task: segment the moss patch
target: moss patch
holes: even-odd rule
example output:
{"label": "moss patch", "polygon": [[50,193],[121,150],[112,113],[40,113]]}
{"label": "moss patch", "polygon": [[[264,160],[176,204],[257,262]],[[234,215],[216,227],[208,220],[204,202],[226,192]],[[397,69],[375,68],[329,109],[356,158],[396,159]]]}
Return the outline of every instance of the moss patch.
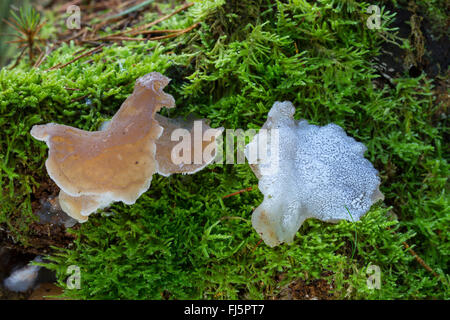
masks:
{"label": "moss patch", "polygon": [[[92,130],[111,117],[131,91],[135,78],[152,71],[159,71],[174,79],[167,91],[175,96],[177,107],[169,116],[196,114],[211,120],[211,127],[242,128],[261,128],[274,101],[291,100],[297,108],[295,117],[322,125],[333,122],[343,127],[347,133],[368,146],[367,157],[380,172],[385,203],[375,206],[359,223],[341,222],[335,225],[309,220],[302,226],[293,244],[271,249],[262,244],[251,226],[251,212],[262,200],[255,177],[247,165],[213,165],[192,176],[153,177],[151,188],[132,206],[117,204],[90,218],[89,222],[72,231],[77,236],[71,248],[53,251],[51,268],[58,271],[60,284],[64,287],[67,265],[79,265],[82,273],[81,290],[65,290],[66,295],[82,298],[162,299],[167,298],[261,299],[277,296],[284,287],[298,280],[324,279],[331,284],[333,298],[391,299],[448,298],[449,211],[445,190],[448,173],[448,152],[443,141],[445,120],[434,116],[442,110],[442,102],[435,101],[433,81],[424,75],[412,79],[406,73],[392,80],[392,87],[379,76],[374,58],[379,55],[381,46],[393,32],[388,28],[394,17],[384,9],[381,30],[370,30],[365,27],[367,2],[324,1],[240,1],[202,2],[164,22],[158,27],[170,29],[185,28],[200,20],[201,27],[181,36],[161,42],[129,42],[105,47],[102,52],[71,64],[61,70],[43,71],[56,64],[68,62],[81,47],[68,43],[54,51],[38,69],[30,69],[25,58],[13,71],[0,70],[0,183],[0,222],[25,246],[33,215],[30,198],[46,176],[44,161],[47,151],[45,144],[34,141],[28,132],[33,124],[55,122]],[[381,289],[368,289],[366,270],[370,264],[381,268]],[[403,241],[408,242],[439,276],[435,277],[421,266],[404,247]],[[225,195],[252,186],[254,190],[222,200]],[[240,20],[243,8],[248,8],[244,19]]]}

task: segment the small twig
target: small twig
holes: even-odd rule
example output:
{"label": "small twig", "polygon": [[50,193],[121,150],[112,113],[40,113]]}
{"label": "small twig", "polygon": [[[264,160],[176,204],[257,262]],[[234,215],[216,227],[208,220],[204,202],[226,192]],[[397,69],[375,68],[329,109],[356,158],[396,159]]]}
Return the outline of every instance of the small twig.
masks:
{"label": "small twig", "polygon": [[222,197],[222,199],[224,199],[238,194],[250,191],[254,188],[250,187],[247,187],[249,188],[243,189],[238,191],[227,195]]}
{"label": "small twig", "polygon": [[418,255],[406,242],[402,242],[404,246],[414,257],[418,263],[422,266],[428,271],[433,274],[436,278],[440,279],[440,276],[419,256]]}
{"label": "small twig", "polygon": [[[418,263],[437,278],[444,282],[444,281],[428,264],[408,245],[406,241],[403,241],[402,243],[405,248],[406,249],[412,254]],[[389,230],[392,230],[390,229],[392,228],[388,227]],[[392,232],[396,233],[395,231]]]}

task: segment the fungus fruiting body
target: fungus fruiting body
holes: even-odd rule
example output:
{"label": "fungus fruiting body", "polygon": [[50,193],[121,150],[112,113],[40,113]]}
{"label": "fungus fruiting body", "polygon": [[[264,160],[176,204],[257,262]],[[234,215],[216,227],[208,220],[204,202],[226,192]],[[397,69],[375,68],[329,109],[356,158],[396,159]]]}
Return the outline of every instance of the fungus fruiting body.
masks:
{"label": "fungus fruiting body", "polygon": [[[39,272],[42,266],[32,265],[30,264],[15,270],[11,273],[9,277],[4,280],[3,284],[8,290],[16,292],[25,292],[31,288],[34,287],[38,279]],[[42,257],[38,256],[32,261],[37,262],[42,262]]]}
{"label": "fungus fruiting body", "polygon": [[[160,171],[165,177],[173,173],[192,173],[202,168],[212,161],[212,156],[194,165],[188,164],[185,169],[182,164],[174,168],[164,163],[171,161],[170,154],[163,148],[157,148],[158,140],[162,135],[166,124],[172,130],[171,120],[160,116],[161,124],[155,119],[155,115],[162,107],[175,108],[174,98],[162,90],[171,80],[155,71],[137,79],[134,90],[103,130],[90,132],[67,126],[52,123],[32,126],[31,134],[34,138],[46,142],[49,148],[49,154],[46,164],[47,171],[52,180],[61,188],[59,200],[62,209],[71,216],[81,222],[86,221],[89,214],[116,201],[121,201],[127,204],[133,204],[150,186],[153,174]],[[218,136],[222,129],[212,129]],[[205,145],[215,143],[215,139],[210,139]],[[166,139],[159,144],[167,145]]]}
{"label": "fungus fruiting body", "polygon": [[305,219],[314,217],[323,221],[334,222],[341,220],[357,220],[368,211],[373,203],[384,198],[379,189],[380,181],[377,171],[370,162],[364,158],[365,146],[347,135],[341,127],[332,123],[322,127],[308,124],[306,120],[293,120],[295,109],[290,101],[275,103],[269,112],[268,119],[262,128],[268,131],[277,130],[277,139],[267,140],[268,146],[261,146],[261,131],[246,147],[246,156],[250,159],[250,148],[272,150],[267,158],[270,164],[276,163],[276,167],[269,170],[263,170],[268,164],[259,158],[252,168],[259,181],[259,188],[264,195],[264,201],[252,214],[252,224],[267,245],[272,247],[284,242],[291,243]]}

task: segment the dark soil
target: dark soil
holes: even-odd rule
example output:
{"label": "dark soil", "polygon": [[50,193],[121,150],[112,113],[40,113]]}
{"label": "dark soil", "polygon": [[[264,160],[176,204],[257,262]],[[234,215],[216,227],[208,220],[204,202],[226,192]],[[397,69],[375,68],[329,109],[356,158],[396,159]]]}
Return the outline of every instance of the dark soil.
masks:
{"label": "dark soil", "polygon": [[[334,295],[331,291],[335,288],[325,279],[315,279],[310,281],[301,279],[298,279],[282,289],[280,293],[276,296],[275,300],[331,300],[335,299]],[[329,274],[323,274],[324,277]]]}
{"label": "dark soil", "polygon": [[13,292],[6,290],[3,286],[3,280],[10,275],[13,271],[26,265],[37,256],[45,256],[51,254],[52,250],[51,246],[63,248],[68,247],[75,237],[73,234],[67,233],[64,223],[70,222],[70,217],[60,210],[56,197],[59,192],[59,188],[51,180],[40,182],[40,186],[32,196],[32,211],[40,219],[30,224],[27,236],[27,246],[17,242],[7,228],[0,228],[0,299],[8,299],[12,300],[21,299],[40,299],[45,295],[57,295],[62,292],[50,283],[55,280],[54,274],[44,268],[39,271],[38,281],[39,285],[35,288],[36,290],[31,289],[26,292],[20,293]]}
{"label": "dark soil", "polygon": [[0,247],[4,247],[16,250],[23,253],[38,255],[43,255],[47,254],[51,251],[50,246],[63,247],[67,247],[73,241],[75,236],[66,232],[64,224],[68,216],[63,212],[54,208],[56,204],[56,197],[60,190],[53,181],[49,180],[40,183],[40,186],[32,196],[32,208],[33,212],[40,220],[30,224],[27,236],[27,247],[15,241],[13,236],[5,229],[0,229]]}
{"label": "dark soil", "polygon": [[[445,78],[447,79],[442,79],[436,80],[436,86],[434,90],[434,95],[436,98],[436,105],[440,105],[434,113],[433,116],[433,121],[435,126],[442,122],[446,121],[448,113],[448,109],[450,105],[450,96],[448,90],[450,87],[450,77]],[[445,141],[449,141],[450,137],[446,137]],[[448,129],[443,133],[448,135]]]}
{"label": "dark soil", "polygon": [[412,47],[412,51],[406,51],[391,43],[385,42],[382,47],[379,57],[376,59],[378,63],[377,68],[380,74],[388,84],[392,86],[392,79],[398,77],[408,75],[412,77],[419,77],[423,71],[430,79],[434,79],[439,76],[445,76],[449,65],[450,39],[446,33],[440,34],[433,33],[432,22],[417,8],[412,7],[406,8],[395,8],[388,4],[387,8],[389,11],[397,13],[395,20],[391,27],[398,28],[398,37],[405,39],[409,39]]}
{"label": "dark soil", "polygon": [[62,294],[63,290],[52,283],[43,283],[37,287],[31,294],[27,299],[30,300],[61,300],[58,298],[54,298],[51,296],[58,296]]}

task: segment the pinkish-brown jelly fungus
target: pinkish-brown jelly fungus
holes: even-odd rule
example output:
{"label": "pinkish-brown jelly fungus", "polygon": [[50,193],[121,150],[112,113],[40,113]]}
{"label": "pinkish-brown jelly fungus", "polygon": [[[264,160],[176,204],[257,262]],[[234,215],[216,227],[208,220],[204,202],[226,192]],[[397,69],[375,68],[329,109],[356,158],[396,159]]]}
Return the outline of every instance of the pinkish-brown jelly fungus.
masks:
{"label": "pinkish-brown jelly fungus", "polygon": [[[162,107],[173,108],[175,104],[174,98],[162,90],[171,80],[156,71],[137,79],[133,93],[125,101],[104,130],[92,132],[54,123],[32,126],[31,135],[38,140],[45,141],[49,148],[49,154],[46,163],[47,172],[60,188],[59,200],[61,207],[67,214],[81,222],[87,221],[88,215],[117,201],[132,205],[150,186],[154,172],[167,176],[173,173],[193,173],[203,168],[214,160],[214,154],[203,158],[201,162],[172,165],[171,148],[179,142],[170,140],[170,134],[179,126],[188,130],[195,128],[192,121],[172,120],[156,114]],[[208,129],[215,132],[210,140],[201,143],[203,148],[215,146],[217,137],[223,129],[211,129],[202,121],[202,130]]]}

